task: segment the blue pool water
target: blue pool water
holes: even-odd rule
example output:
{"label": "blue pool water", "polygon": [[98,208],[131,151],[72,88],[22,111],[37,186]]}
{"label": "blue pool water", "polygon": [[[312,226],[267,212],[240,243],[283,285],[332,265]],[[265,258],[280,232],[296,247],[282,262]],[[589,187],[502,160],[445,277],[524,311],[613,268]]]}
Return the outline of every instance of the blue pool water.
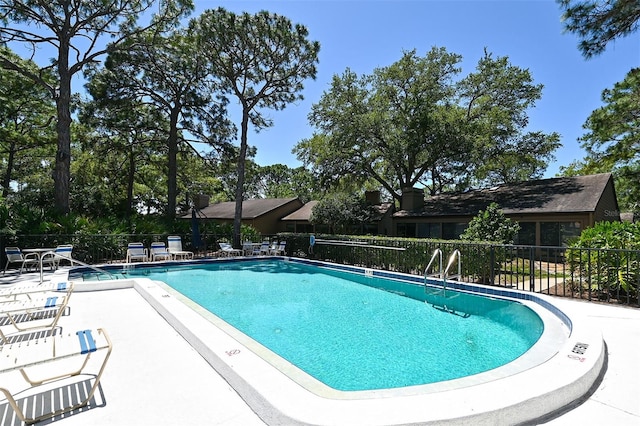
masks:
{"label": "blue pool water", "polygon": [[524,353],[538,340],[543,330],[543,322],[532,310],[520,303],[447,290],[445,294],[439,289],[393,280],[389,280],[279,260],[261,261],[217,262],[196,265],[159,268],[148,267],[129,271],[129,277],[141,276],[164,282],[282,357],[330,387],[345,391],[385,389],[445,381],[483,372],[509,363]]}

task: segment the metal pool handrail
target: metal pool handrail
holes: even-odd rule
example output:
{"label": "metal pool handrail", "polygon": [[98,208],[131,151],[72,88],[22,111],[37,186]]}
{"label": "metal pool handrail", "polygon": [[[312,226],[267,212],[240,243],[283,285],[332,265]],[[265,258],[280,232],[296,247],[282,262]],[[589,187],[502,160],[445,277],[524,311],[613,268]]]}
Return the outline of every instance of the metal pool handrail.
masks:
{"label": "metal pool handrail", "polygon": [[40,256],[39,264],[40,274],[40,284],[44,283],[43,282],[43,258],[47,255],[53,255],[54,258],[58,258],[70,261],[71,265],[75,263],[93,270],[99,273],[109,275],[113,279],[117,279],[117,277],[107,271],[85,263],[71,257],[66,256],[55,252],[56,251],[47,251]]}
{"label": "metal pool handrail", "polygon": [[443,254],[441,249],[437,248],[433,253],[431,258],[427,266],[424,271],[424,282],[425,292],[427,288],[427,283],[428,273],[429,269],[433,263],[436,259],[436,256],[439,256],[439,268],[440,268],[438,273],[442,278],[443,274]]}
{"label": "metal pool handrail", "polygon": [[458,249],[454,250],[449,258],[447,266],[442,277],[443,279],[443,291],[446,291],[446,283],[448,275],[449,270],[453,264],[457,256],[458,264],[458,272],[456,276],[460,279],[462,275],[461,272],[461,253]]}

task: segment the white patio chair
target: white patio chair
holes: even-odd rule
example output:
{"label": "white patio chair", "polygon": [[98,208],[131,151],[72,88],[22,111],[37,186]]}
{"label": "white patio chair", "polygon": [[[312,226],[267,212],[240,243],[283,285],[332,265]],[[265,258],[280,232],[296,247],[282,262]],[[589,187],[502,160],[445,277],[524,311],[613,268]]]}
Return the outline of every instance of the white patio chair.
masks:
{"label": "white patio chair", "polygon": [[20,274],[26,267],[27,271],[30,267],[37,268],[39,260],[38,255],[34,253],[23,254],[19,247],[5,247],[5,252],[7,259],[5,267],[3,271],[3,275],[5,274],[9,264],[14,263],[20,263]]}
{"label": "white patio chair", "polygon": [[253,243],[249,241],[245,241],[243,244],[242,251],[243,255],[246,256],[252,255],[253,253],[254,244]]}
{"label": "white patio chair", "polygon": [[258,247],[255,254],[260,255],[268,255],[269,253],[270,246],[269,245],[269,241],[263,241],[259,248]]}
{"label": "white patio chair", "polygon": [[190,251],[183,250],[182,245],[181,236],[167,236],[167,251],[172,255],[174,259],[194,259],[194,253]]}
{"label": "white patio chair", "polygon": [[[112,350],[112,343],[104,329],[83,329],[74,333],[55,330],[44,335],[24,335],[26,340],[15,344],[9,343],[2,345],[3,358],[12,360],[0,364],[0,375],[10,374],[19,371],[26,384],[12,380],[2,383],[0,390],[22,424],[31,424],[76,410],[89,404],[99,387],[101,378]],[[85,369],[89,364],[90,357],[100,360],[96,352],[103,354],[102,363],[96,363],[94,368],[100,368],[92,374],[93,385],[82,389],[83,392],[62,397],[55,406],[45,404],[46,409],[40,410],[31,405],[24,403],[25,392],[31,389],[36,393],[39,386],[58,381],[62,379],[85,374]],[[51,365],[50,369],[35,370],[36,373],[47,374],[44,378],[32,376],[33,368],[42,365]],[[45,388],[48,396],[53,390]],[[18,389],[9,390],[8,385]],[[7,416],[13,417],[9,410]],[[67,361],[59,362],[66,359],[73,361]]]}
{"label": "white patio chair", "polygon": [[171,253],[168,251],[164,242],[152,242],[150,249],[150,257],[152,261],[168,260],[172,260],[173,257]]}
{"label": "white patio chair", "polygon": [[236,249],[234,249],[232,245],[228,243],[219,243],[220,249],[221,249],[221,253],[225,256],[239,256],[242,254],[242,250]]}
{"label": "white patio chair", "polygon": [[286,241],[281,241],[278,246],[277,246],[274,248],[270,248],[270,254],[275,255],[284,255],[286,251]]}
{"label": "white patio chair", "polygon": [[67,261],[72,265],[73,263],[71,259],[72,255],[73,245],[67,244],[62,245],[58,245],[56,249],[52,253],[48,252],[42,254],[42,262],[43,266],[49,266],[52,270],[56,270],[59,266],[61,261]]}
{"label": "white patio chair", "polygon": [[126,260],[127,263],[131,263],[135,261],[139,261],[146,262],[148,259],[148,254],[147,250],[142,243],[138,242],[128,243],[128,246]]}

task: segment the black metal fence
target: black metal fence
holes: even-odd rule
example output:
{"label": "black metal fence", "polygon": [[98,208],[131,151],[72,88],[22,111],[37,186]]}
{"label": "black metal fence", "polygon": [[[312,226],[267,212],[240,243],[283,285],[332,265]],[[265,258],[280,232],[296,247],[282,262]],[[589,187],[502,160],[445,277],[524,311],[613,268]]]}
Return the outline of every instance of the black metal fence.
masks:
{"label": "black metal fence", "polygon": [[619,304],[639,307],[640,267],[640,250],[631,250],[485,244],[450,240],[405,239],[382,237],[369,237],[347,238],[333,237],[324,239],[319,236],[311,250],[308,236],[289,235],[287,239],[288,254],[333,262],[435,277],[454,277],[462,281],[512,288],[563,297]]}
{"label": "black metal fence", "polygon": [[[368,237],[318,236],[314,245],[310,246],[310,236],[302,234],[281,234],[264,238],[286,240],[287,255],[359,266],[442,278],[443,274],[467,282],[473,282],[547,294],[555,296],[619,304],[635,307],[639,307],[640,269],[640,251],[628,250],[485,244],[468,242],[384,237]],[[44,247],[55,247],[60,244],[74,244],[73,257],[87,264],[103,264],[124,261],[128,242],[143,242],[147,247],[154,241],[167,241],[167,235],[153,234],[126,234],[94,235],[78,234],[74,235],[38,235],[0,236],[0,250],[13,245],[21,248]],[[211,256],[218,248],[217,243],[225,237],[203,235],[201,245],[194,247],[191,235],[181,235],[184,250],[192,251],[201,256]],[[4,268],[6,257],[2,256],[0,267]]]}

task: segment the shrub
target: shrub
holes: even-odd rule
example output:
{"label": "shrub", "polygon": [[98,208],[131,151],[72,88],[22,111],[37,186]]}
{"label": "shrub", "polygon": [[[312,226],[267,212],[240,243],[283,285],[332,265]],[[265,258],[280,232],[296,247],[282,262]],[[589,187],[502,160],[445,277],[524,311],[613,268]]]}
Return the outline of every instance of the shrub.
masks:
{"label": "shrub", "polygon": [[491,242],[503,244],[511,244],[516,236],[520,228],[519,224],[506,217],[497,203],[491,203],[486,210],[478,212],[478,215],[471,220],[467,228],[460,237],[460,240],[486,242]]}
{"label": "shrub", "polygon": [[[477,216],[472,219],[464,233],[459,237],[462,241],[469,241],[502,244],[510,244],[512,243],[520,228],[519,224],[506,217],[497,203],[491,203],[486,210],[479,212]],[[506,251],[502,248],[487,244],[483,247],[479,246],[474,249],[478,251],[472,256],[468,256],[465,265],[465,274],[476,277],[481,283],[493,283],[494,278],[492,274],[499,270],[500,266],[506,259]]]}
{"label": "shrub", "polygon": [[612,222],[606,221],[596,223],[594,226],[583,230],[579,238],[572,243],[569,247],[600,248],[640,250],[640,224],[636,223],[622,222]]}
{"label": "shrub", "polygon": [[578,239],[571,244],[567,251],[567,259],[572,275],[576,275],[586,282],[588,290],[598,292],[600,297],[605,298],[637,295],[640,278],[639,268],[640,264],[638,252],[640,248],[640,224],[623,222],[599,222],[592,227],[584,230]]}

